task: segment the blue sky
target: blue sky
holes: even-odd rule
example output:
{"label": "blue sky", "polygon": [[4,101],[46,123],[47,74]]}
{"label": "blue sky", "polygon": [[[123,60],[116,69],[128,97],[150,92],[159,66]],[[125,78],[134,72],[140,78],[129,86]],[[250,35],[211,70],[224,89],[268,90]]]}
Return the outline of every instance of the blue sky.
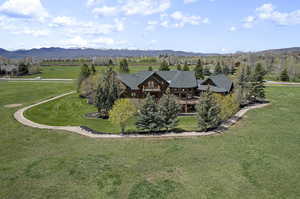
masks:
{"label": "blue sky", "polygon": [[300,1],[295,0],[163,0],[0,0],[0,47],[7,49],[24,49],[46,47],[82,47],[105,48],[152,49],[167,49],[203,52],[227,53],[238,51],[256,51],[265,49],[291,47],[300,46]]}

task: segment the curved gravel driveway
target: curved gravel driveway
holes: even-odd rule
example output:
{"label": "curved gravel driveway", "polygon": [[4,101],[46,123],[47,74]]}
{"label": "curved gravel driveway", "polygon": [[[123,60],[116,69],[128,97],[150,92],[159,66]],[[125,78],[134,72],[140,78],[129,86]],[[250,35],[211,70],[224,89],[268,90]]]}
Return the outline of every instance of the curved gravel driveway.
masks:
{"label": "curved gravel driveway", "polygon": [[194,132],[172,133],[173,132],[160,135],[128,135],[106,134],[93,134],[85,130],[78,126],[50,126],[36,123],[28,119],[24,116],[24,112],[29,109],[36,106],[52,101],[71,94],[75,93],[75,91],[70,92],[51,98],[29,106],[23,108],[14,113],[14,118],[19,122],[26,126],[42,129],[61,130],[67,131],[75,133],[92,138],[170,138],[191,137],[206,136],[220,134],[224,133],[228,128],[234,124],[246,114],[246,112],[252,109],[262,108],[271,104],[260,104],[249,106],[240,110],[240,111],[235,114],[232,118],[225,122],[221,124],[219,128],[213,131],[205,132]]}

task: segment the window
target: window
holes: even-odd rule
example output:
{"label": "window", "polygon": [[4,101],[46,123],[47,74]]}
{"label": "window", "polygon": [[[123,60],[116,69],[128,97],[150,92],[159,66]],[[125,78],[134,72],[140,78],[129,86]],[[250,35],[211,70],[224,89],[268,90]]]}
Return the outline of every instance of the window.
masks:
{"label": "window", "polygon": [[148,84],[149,89],[150,88],[154,88],[154,82],[153,81],[149,81]]}

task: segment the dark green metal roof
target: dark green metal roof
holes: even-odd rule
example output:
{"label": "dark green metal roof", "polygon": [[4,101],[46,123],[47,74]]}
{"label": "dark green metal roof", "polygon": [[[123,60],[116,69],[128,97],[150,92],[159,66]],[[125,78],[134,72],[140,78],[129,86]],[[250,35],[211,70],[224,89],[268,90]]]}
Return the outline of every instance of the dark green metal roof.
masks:
{"label": "dark green metal roof", "polygon": [[[214,92],[219,92],[221,93],[230,92],[233,85],[233,82],[226,76],[222,74],[218,75],[212,76],[205,80],[197,80],[194,71],[179,71],[175,70],[173,71],[143,71],[133,74],[119,74],[119,79],[126,85],[131,89],[138,90],[138,86],[154,74],[158,75],[168,83],[170,88],[197,88],[204,91],[208,89],[208,87]],[[215,85],[211,85],[207,86],[205,82],[210,79]]]}
{"label": "dark green metal roof", "polygon": [[217,75],[209,77],[210,80],[213,81],[216,86],[223,89],[227,92],[230,92],[232,88],[233,84],[233,83],[227,76],[223,74],[218,74],[220,75]]}
{"label": "dark green metal roof", "polygon": [[130,88],[134,90],[138,90],[139,89],[138,86],[142,83],[148,78],[156,72],[150,71],[143,71],[133,74],[119,74],[118,77],[122,82]]}
{"label": "dark green metal roof", "polygon": [[202,91],[207,91],[208,89],[213,92],[220,93],[225,93],[226,91],[225,89],[209,85],[200,85],[199,84],[198,89]]}
{"label": "dark green metal roof", "polygon": [[172,88],[194,88],[198,87],[196,78],[195,73],[194,71],[158,71],[157,74],[161,76],[164,79],[169,82],[169,87]]}
{"label": "dark green metal roof", "polygon": [[133,74],[119,74],[119,79],[130,88],[135,90],[140,88],[137,87],[144,82],[147,79],[154,74],[156,74],[169,83],[169,87],[172,88],[194,88],[198,87],[197,82],[195,75],[195,72],[191,71],[143,71]]}

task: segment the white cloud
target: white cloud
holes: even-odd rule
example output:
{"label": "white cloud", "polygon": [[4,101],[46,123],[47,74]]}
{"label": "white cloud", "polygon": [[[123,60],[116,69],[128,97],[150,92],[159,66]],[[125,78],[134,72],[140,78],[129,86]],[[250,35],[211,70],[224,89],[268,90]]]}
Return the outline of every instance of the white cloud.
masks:
{"label": "white cloud", "polygon": [[94,8],[92,12],[94,12],[92,13],[98,16],[113,16],[117,15],[118,11],[118,8],[117,7],[113,7],[103,6],[104,7]]}
{"label": "white cloud", "polygon": [[47,11],[43,6],[40,0],[6,0],[0,7],[0,12],[6,15],[11,17],[22,18],[35,18],[42,21],[43,20],[49,16],[49,15]]}
{"label": "white cloud", "polygon": [[71,34],[94,35],[104,34],[108,34],[114,32],[120,32],[124,30],[124,24],[122,20],[116,19],[115,18],[114,23],[104,24],[97,23],[93,22],[88,22],[80,21],[82,22],[77,22],[76,26],[73,26],[67,29],[66,31]]}
{"label": "white cloud", "polygon": [[65,16],[60,16],[53,18],[53,24],[50,25],[52,26],[72,26],[77,24],[76,20],[74,18]]}
{"label": "white cloud", "polygon": [[234,26],[233,26],[229,28],[230,33],[231,32],[234,32],[238,29]]}
{"label": "white cloud", "polygon": [[173,19],[178,22],[175,25],[175,27],[183,27],[186,25],[184,24],[196,25],[200,25],[202,23],[209,23],[209,22],[208,18],[203,18],[199,16],[187,16],[180,12],[181,11],[177,11],[172,14],[169,16]]}
{"label": "white cloud", "polygon": [[254,24],[254,23],[256,19],[254,16],[249,16],[245,18],[244,21],[243,27],[247,29],[249,29],[253,28]]}
{"label": "white cloud", "polygon": [[35,29],[37,30],[26,28],[25,29],[14,31],[16,32],[12,32],[13,34],[22,35],[27,34],[25,35],[30,35],[36,37],[47,36],[49,35],[49,31],[47,30]]}
{"label": "white cloud", "polygon": [[64,46],[69,47],[87,47],[88,45],[88,41],[84,39],[80,36],[76,36],[70,39],[59,42]]}
{"label": "white cloud", "polygon": [[127,41],[121,40],[114,40],[113,38],[105,37],[99,37],[86,39],[81,37],[82,36],[75,36],[71,38],[66,40],[64,40],[59,42],[59,46],[68,47],[81,47],[79,48],[88,47],[94,48],[101,47],[105,47],[118,45],[122,45],[127,44]]}
{"label": "white cloud", "polygon": [[161,13],[165,11],[170,8],[171,4],[171,1],[169,0],[129,0],[122,6],[122,10],[125,14],[126,15],[133,15],[137,14],[144,15],[149,15],[157,13]]}
{"label": "white cloud", "polygon": [[105,0],[87,0],[86,6],[87,5],[89,7],[103,2]]}
{"label": "white cloud", "polygon": [[169,26],[170,25],[168,20],[164,20],[166,21],[163,21],[159,24],[163,27],[168,28]]}
{"label": "white cloud", "polygon": [[146,29],[147,31],[151,31],[155,30],[155,28],[158,24],[160,22],[157,21],[151,20],[147,22],[147,26]]}
{"label": "white cloud", "polygon": [[276,10],[276,7],[269,3],[270,4],[264,4],[258,8],[256,10],[257,13],[259,18],[263,20],[270,20],[280,25],[291,25],[300,24],[300,10],[297,10],[289,12],[280,12]]}
{"label": "white cloud", "polygon": [[246,17],[244,21],[248,23],[251,23],[255,21],[255,17],[251,16],[247,16],[249,17]]}
{"label": "white cloud", "polygon": [[188,4],[197,2],[199,0],[184,0],[184,4]]}

